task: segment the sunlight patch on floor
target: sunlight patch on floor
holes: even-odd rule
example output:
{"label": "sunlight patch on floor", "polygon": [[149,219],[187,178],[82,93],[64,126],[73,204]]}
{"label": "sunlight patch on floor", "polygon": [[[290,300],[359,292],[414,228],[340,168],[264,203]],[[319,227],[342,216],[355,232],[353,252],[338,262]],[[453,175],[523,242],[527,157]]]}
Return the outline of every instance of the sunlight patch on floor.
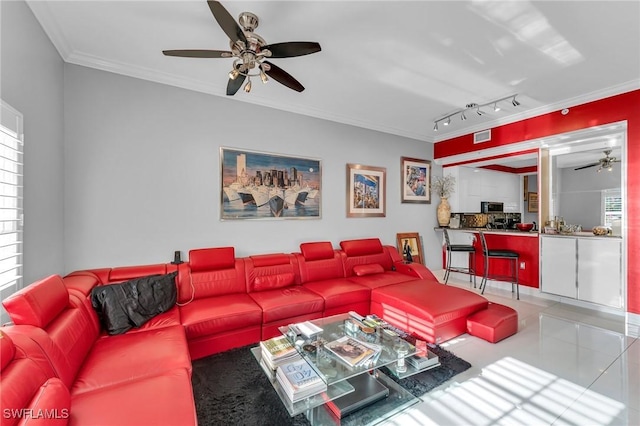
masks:
{"label": "sunlight patch on floor", "polygon": [[562,425],[609,424],[626,408],[624,404],[510,357],[505,357],[483,369],[481,375],[460,384],[456,383],[440,393],[439,397],[411,409],[387,423],[387,425],[499,425],[526,424],[555,424]]}

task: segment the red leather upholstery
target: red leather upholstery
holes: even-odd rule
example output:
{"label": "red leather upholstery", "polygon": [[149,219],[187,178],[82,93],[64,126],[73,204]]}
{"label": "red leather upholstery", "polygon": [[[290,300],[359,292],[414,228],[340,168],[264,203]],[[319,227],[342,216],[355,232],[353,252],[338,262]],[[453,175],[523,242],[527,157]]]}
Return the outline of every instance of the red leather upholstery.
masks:
{"label": "red leather upholstery", "polygon": [[109,282],[113,283],[125,281],[145,276],[154,275],[163,275],[168,273],[166,264],[151,264],[153,265],[130,266],[112,268],[109,274]]}
{"label": "red leather upholstery", "polygon": [[99,424],[104,425],[165,425],[169,426],[178,425],[196,425],[197,421],[190,377],[189,373],[183,369],[176,369],[151,377],[130,381],[94,391],[73,396],[70,424],[75,425]]}
{"label": "red leather upholstery", "polygon": [[0,386],[2,390],[0,394],[0,406],[2,413],[2,425],[14,425],[19,423],[22,418],[29,415],[29,409],[34,411],[43,410],[58,419],[52,419],[29,419],[29,424],[66,425],[70,406],[69,391],[59,379],[51,377],[32,360],[27,357],[23,351],[16,347],[9,336],[0,331],[0,349],[1,363]]}
{"label": "red leather upholstery", "polygon": [[188,253],[190,262],[180,265],[178,277],[180,312],[181,320],[187,336],[191,358],[195,359],[225,350],[259,342],[261,334],[262,310],[247,293],[244,259],[235,259],[233,247],[192,250]]}
{"label": "red leather upholstery", "polygon": [[[300,316],[309,317],[321,317],[324,307],[324,299],[317,294],[295,283],[298,278],[298,267],[294,256],[279,253],[269,255],[253,256],[245,259],[245,265],[247,285],[251,298],[259,305],[262,311],[262,339],[265,340],[265,329],[269,329],[271,334],[278,326],[292,323],[292,319]],[[288,280],[289,284],[278,286],[277,284]],[[260,283],[277,283],[269,286]],[[295,277],[294,282],[290,280],[291,274]]]}
{"label": "red leather upholstery", "polygon": [[321,242],[315,243],[305,243],[300,245],[301,254],[295,254],[299,266],[301,282],[304,287],[323,297],[324,301],[323,317],[345,312],[354,311],[364,314],[369,313],[370,295],[370,288],[344,279],[344,269],[341,255],[331,247],[331,243]]}
{"label": "red leather upholstery", "polygon": [[[18,325],[26,324],[44,328],[47,324],[69,305],[69,294],[60,276],[56,275],[51,275],[13,294],[2,302],[14,323]],[[41,300],[46,300],[48,303],[40,303]]]}
{"label": "red leather upholstery", "polygon": [[483,297],[475,293],[463,289],[443,285],[437,282],[426,280],[415,280],[408,282],[376,288],[371,293],[371,310],[386,321],[409,332],[414,333],[431,343],[439,343],[460,335],[466,332],[466,320],[469,315],[486,308],[488,301]]}
{"label": "red leather upholstery", "polygon": [[477,312],[467,318],[467,329],[468,333],[474,336],[479,337],[492,343],[496,343],[516,333],[518,328],[518,314],[513,308],[503,305],[495,303],[489,303],[486,309]]}
{"label": "red leather upholstery", "polygon": [[[372,239],[352,240],[342,241],[340,245],[342,249],[343,260],[345,275],[351,281],[358,284],[366,286],[371,289],[393,284],[409,281],[416,278],[404,273],[397,272],[392,270],[394,263],[391,253],[395,251],[395,248],[382,245],[379,239],[373,238]],[[376,270],[383,272],[375,273]]]}
{"label": "red leather upholstery", "polygon": [[65,286],[70,290],[75,290],[87,298],[90,294],[92,289],[101,283],[101,282],[97,275],[89,271],[80,271],[70,275],[68,275],[62,278]]}
{"label": "red leather upholstery", "polygon": [[348,257],[353,257],[370,255],[382,253],[383,251],[382,244],[378,238],[368,238],[370,239],[347,240],[340,242],[340,245],[342,249]]}

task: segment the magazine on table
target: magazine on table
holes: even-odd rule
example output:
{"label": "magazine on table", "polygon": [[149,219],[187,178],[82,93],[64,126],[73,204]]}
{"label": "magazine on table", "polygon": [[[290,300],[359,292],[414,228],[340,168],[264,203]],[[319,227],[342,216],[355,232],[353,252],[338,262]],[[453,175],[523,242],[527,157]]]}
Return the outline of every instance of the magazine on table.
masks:
{"label": "magazine on table", "polygon": [[326,384],[304,359],[298,359],[278,366],[276,373],[276,378],[289,398],[294,402],[305,397],[327,390]]}
{"label": "magazine on table", "polygon": [[358,366],[364,364],[373,357],[380,353],[381,346],[363,342],[348,336],[344,336],[327,344],[325,347],[332,353],[350,366]]}

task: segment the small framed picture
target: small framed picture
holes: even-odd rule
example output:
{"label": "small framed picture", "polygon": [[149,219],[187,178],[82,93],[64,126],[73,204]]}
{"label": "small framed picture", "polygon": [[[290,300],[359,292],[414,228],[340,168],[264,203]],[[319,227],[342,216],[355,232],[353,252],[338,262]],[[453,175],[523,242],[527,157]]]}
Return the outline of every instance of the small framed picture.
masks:
{"label": "small framed picture", "polygon": [[424,264],[424,260],[421,247],[421,241],[418,233],[397,233],[397,247],[398,251],[402,256],[404,261]]}
{"label": "small framed picture", "polygon": [[530,213],[537,213],[538,211],[538,193],[536,192],[528,192],[528,207],[527,211]]}
{"label": "small framed picture", "polygon": [[431,204],[431,162],[427,160],[415,159],[416,158],[401,157],[401,203],[420,203]]}
{"label": "small framed picture", "polygon": [[354,164],[347,164],[347,192],[346,196],[347,212],[347,217],[386,217],[386,169],[384,168]]}

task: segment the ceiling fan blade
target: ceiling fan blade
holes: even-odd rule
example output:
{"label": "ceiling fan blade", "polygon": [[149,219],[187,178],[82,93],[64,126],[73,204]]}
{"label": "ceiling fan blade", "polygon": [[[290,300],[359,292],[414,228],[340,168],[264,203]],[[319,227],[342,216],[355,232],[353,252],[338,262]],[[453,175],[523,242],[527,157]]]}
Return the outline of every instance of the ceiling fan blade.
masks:
{"label": "ceiling fan blade", "polygon": [[227,58],[232,57],[232,52],[228,51],[212,50],[207,50],[188,49],[184,50],[164,50],[163,54],[167,56],[185,57],[204,58]]}
{"label": "ceiling fan blade", "polygon": [[600,162],[596,162],[598,163],[594,163],[580,167],[574,169],[574,171],[592,167],[596,166],[600,164]]}
{"label": "ceiling fan blade", "polygon": [[270,77],[282,84],[298,92],[305,90],[304,86],[288,73],[282,69],[278,67],[267,61],[263,61],[263,64],[268,65],[268,67],[261,67],[266,74]]}
{"label": "ceiling fan blade", "polygon": [[247,45],[247,40],[242,29],[228,11],[224,8],[220,2],[216,1],[207,1],[209,7],[217,22],[233,43],[234,42],[241,41]]}
{"label": "ceiling fan blade", "polygon": [[319,43],[313,42],[286,42],[282,43],[276,43],[263,46],[261,50],[269,49],[272,53],[271,58],[283,58],[301,56],[314,53],[321,51],[321,47]]}
{"label": "ceiling fan blade", "polygon": [[227,86],[226,94],[227,96],[231,96],[235,95],[245,81],[246,77],[245,75],[240,74],[235,80],[230,78],[229,78]]}

